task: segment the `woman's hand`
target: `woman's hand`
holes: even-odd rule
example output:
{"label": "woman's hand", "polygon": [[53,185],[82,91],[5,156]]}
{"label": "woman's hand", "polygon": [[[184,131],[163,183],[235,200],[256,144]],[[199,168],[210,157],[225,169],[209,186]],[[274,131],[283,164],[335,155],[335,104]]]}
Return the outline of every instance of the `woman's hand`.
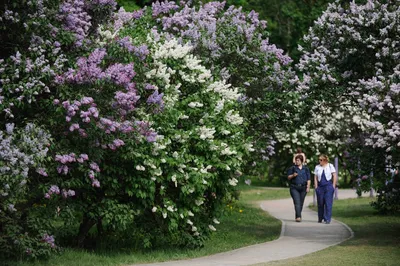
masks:
{"label": "woman's hand", "polygon": [[308,186],[307,185],[306,192],[308,193],[310,191],[310,187]]}
{"label": "woman's hand", "polygon": [[296,171],[293,175],[293,178],[299,175],[298,174]]}

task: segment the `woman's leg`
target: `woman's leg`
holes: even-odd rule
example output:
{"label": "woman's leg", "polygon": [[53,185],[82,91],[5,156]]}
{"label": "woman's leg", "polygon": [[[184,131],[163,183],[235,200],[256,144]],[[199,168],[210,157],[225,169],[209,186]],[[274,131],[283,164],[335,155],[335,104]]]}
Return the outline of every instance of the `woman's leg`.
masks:
{"label": "woman's leg", "polygon": [[301,206],[300,211],[300,218],[301,216],[301,215],[303,208],[306,195],[307,193],[305,185],[304,187],[301,187],[300,195],[301,203],[300,201]]}
{"label": "woman's leg", "polygon": [[328,185],[326,189],[325,202],[326,202],[325,215],[323,215],[327,218],[324,220],[328,223],[331,221],[332,213],[333,197],[334,193],[334,189],[332,185]]}
{"label": "woman's leg", "polygon": [[300,193],[297,188],[298,187],[290,187],[290,193],[293,200],[294,205],[295,209],[295,218],[297,218],[301,217],[301,202]]}
{"label": "woman's leg", "polygon": [[318,211],[318,222],[322,222],[324,213],[324,203],[323,192],[323,188],[319,186],[318,186],[316,190],[317,199]]}

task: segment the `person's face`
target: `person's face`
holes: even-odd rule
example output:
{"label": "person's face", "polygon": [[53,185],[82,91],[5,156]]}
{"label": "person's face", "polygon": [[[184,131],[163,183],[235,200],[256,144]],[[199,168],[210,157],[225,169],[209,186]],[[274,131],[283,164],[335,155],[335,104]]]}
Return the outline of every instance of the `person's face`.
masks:
{"label": "person's face", "polygon": [[319,158],[319,162],[321,166],[325,165],[326,164],[326,160],[323,158]]}
{"label": "person's face", "polygon": [[296,159],[295,162],[296,165],[301,165],[302,163],[300,159]]}

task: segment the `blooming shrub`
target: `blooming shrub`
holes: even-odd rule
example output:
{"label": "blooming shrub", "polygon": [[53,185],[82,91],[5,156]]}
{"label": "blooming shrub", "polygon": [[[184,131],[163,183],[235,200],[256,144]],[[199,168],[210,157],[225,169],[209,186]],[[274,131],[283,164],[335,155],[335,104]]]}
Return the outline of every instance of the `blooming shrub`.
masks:
{"label": "blooming shrub", "polygon": [[[306,44],[304,48],[303,56],[298,66],[300,70],[304,72],[304,77],[298,89],[312,99],[321,100],[331,99],[333,104],[334,99],[348,99],[352,105],[362,109],[369,117],[366,130],[367,135],[359,148],[368,149],[372,147],[374,151],[371,155],[376,157],[371,159],[374,174],[375,184],[378,188],[384,185],[385,175],[383,170],[385,166],[385,161],[393,165],[398,163],[400,158],[397,147],[399,143],[398,117],[399,107],[399,96],[398,83],[399,65],[398,61],[400,54],[398,43],[399,31],[398,23],[400,14],[398,3],[393,2],[383,3],[379,1],[370,0],[363,4],[350,3],[347,9],[337,3],[329,5],[328,9],[316,22],[305,39]],[[383,155],[383,160],[377,159],[378,155]],[[371,160],[366,157],[361,160]],[[367,167],[371,168],[371,164]]]}
{"label": "blooming shrub", "polygon": [[[1,200],[0,255],[5,256],[36,257],[49,255],[49,251],[57,251],[57,246],[75,238],[75,244],[83,246],[91,228],[96,224],[98,237],[116,235],[122,239],[131,238],[147,247],[155,244],[200,245],[210,232],[217,229],[219,211],[237,183],[244,157],[253,149],[244,135],[243,126],[245,122],[241,114],[238,99],[243,97],[239,89],[217,75],[196,56],[195,46],[144,27],[129,27],[143,15],[143,11],[129,13],[121,10],[113,15],[114,1],[102,1],[68,0],[64,1],[33,1],[24,3],[32,8],[28,11],[24,11],[23,4],[18,8],[27,13],[27,21],[14,18],[11,23],[26,23],[28,36],[15,53],[1,60],[1,112],[5,122],[1,141],[5,151],[0,158],[0,166],[5,175],[0,176]],[[11,8],[1,17],[8,20]],[[19,170],[11,170],[10,165],[17,166]],[[161,10],[169,8],[160,3]],[[20,186],[25,179],[27,187]]]}
{"label": "blooming shrub", "polygon": [[[172,38],[176,39],[181,43],[189,42],[193,47],[193,53],[209,68],[221,78],[239,90],[244,95],[239,100],[241,104],[240,113],[244,120],[245,134],[253,139],[251,149],[255,149],[248,161],[257,161],[268,160],[274,153],[275,138],[274,133],[276,128],[286,128],[290,120],[289,113],[294,112],[293,108],[288,102],[295,98],[293,89],[298,80],[290,67],[291,59],[280,49],[268,41],[268,34],[265,21],[259,20],[257,12],[244,13],[241,9],[233,6],[225,8],[225,2],[211,2],[195,7],[185,3],[177,4],[171,1],[153,3],[151,10],[144,11],[144,16],[121,29],[122,33],[142,28],[159,32],[168,39]],[[157,33],[154,38],[158,38]]]}

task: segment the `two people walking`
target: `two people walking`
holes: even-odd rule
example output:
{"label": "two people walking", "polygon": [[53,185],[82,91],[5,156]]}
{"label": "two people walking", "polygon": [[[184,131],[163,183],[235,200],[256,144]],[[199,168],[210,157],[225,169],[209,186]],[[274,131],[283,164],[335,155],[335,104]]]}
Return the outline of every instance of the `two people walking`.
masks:
{"label": "two people walking", "polygon": [[[319,157],[319,165],[316,166],[314,172],[314,187],[317,195],[318,213],[318,222],[322,224],[323,220],[327,225],[331,222],[333,199],[337,178],[335,167],[329,163],[328,155],[322,154]],[[287,175],[290,182],[290,193],[293,200],[295,211],[295,218],[296,222],[301,222],[301,215],[306,195],[310,190],[311,180],[311,176],[309,168],[304,164],[305,158],[304,152],[303,154],[295,154],[294,161],[295,165],[289,168]]]}

